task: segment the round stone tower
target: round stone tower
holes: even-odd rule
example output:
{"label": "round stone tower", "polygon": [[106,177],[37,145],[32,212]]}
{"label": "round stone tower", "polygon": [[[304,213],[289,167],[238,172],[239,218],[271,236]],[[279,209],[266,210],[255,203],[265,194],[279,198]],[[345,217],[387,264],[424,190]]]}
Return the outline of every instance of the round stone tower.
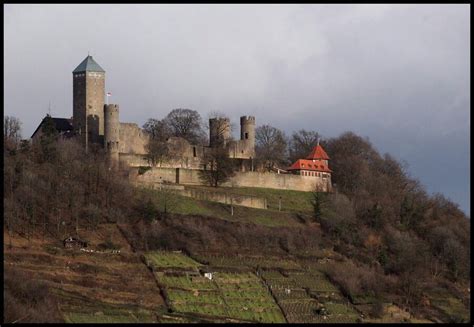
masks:
{"label": "round stone tower", "polygon": [[118,165],[119,157],[119,133],[120,129],[119,116],[119,106],[116,104],[108,104],[104,106],[104,142],[107,155],[110,164],[114,166]]}
{"label": "round stone tower", "polygon": [[255,117],[253,116],[242,116],[241,118],[240,116],[241,134],[241,140],[245,140],[248,144],[248,148],[247,148],[249,152],[254,153],[255,145]]}
{"label": "round stone tower", "polygon": [[231,129],[230,120],[227,118],[209,118],[210,138],[210,146],[212,147],[216,146],[220,144],[226,144],[231,137]]}

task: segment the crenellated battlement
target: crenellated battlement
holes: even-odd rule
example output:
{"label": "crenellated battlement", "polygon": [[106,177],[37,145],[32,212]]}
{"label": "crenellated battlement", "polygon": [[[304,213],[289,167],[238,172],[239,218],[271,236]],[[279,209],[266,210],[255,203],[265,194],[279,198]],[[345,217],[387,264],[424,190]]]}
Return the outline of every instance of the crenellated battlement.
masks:
{"label": "crenellated battlement", "polygon": [[109,113],[118,112],[119,110],[119,105],[117,104],[108,104],[104,106],[104,111],[105,113]]}
{"label": "crenellated battlement", "polygon": [[255,124],[255,117],[253,116],[242,116],[241,115],[240,120],[241,125],[246,124]]}

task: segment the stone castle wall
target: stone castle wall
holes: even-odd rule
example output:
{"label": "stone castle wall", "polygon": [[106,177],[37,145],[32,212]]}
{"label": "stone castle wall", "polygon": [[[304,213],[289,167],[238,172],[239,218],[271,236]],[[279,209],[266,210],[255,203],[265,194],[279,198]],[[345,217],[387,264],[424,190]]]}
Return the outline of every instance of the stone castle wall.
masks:
{"label": "stone castle wall", "polygon": [[229,150],[229,158],[243,159],[255,158],[255,153],[254,148],[249,140],[236,140],[231,143]]}
{"label": "stone castle wall", "polygon": [[132,167],[149,166],[148,160],[143,155],[127,153],[119,153],[119,160],[121,167],[125,168],[128,167]]}
{"label": "stone castle wall", "polygon": [[[318,186],[321,191],[331,191],[331,183],[330,179],[326,179],[309,176],[304,176],[289,174],[263,173],[259,172],[237,172],[230,180],[222,185],[230,187],[257,187],[278,189],[304,191],[314,191]],[[143,184],[157,183],[161,180],[165,180],[172,183],[176,183],[186,185],[204,185],[199,177],[199,169],[167,168],[153,168],[143,174],[137,176],[136,181]]]}
{"label": "stone castle wall", "polygon": [[146,145],[149,139],[148,135],[135,123],[120,123],[119,139],[119,152],[126,154],[141,154],[143,155],[147,153],[146,149]]}
{"label": "stone castle wall", "polygon": [[[149,136],[136,123],[119,123],[119,139],[118,150],[122,166],[129,165],[133,167],[140,166],[147,166],[150,164],[142,157],[147,154],[147,145],[149,141]],[[162,167],[186,168],[191,169],[202,169],[204,164],[203,159],[207,153],[211,148],[207,146],[190,144],[187,140],[177,137],[172,137],[168,139],[168,144],[171,156],[166,160],[157,166]],[[255,139],[255,118],[244,116],[241,119],[241,140],[232,141],[229,145],[229,157],[236,159],[250,159],[255,157],[255,151],[254,147]],[[214,122],[214,127],[215,131],[211,135],[211,141],[220,137],[230,138],[230,124],[227,119],[224,130],[217,130],[221,125],[211,119],[210,122]]]}
{"label": "stone castle wall", "polygon": [[140,175],[138,173],[138,169],[134,170],[132,174],[136,175],[134,180],[140,184],[147,184],[149,185],[157,183],[165,182],[172,183],[176,183],[177,179],[177,168],[153,168]]}
{"label": "stone castle wall", "polygon": [[326,179],[310,176],[304,176],[289,174],[282,174],[263,172],[239,172],[225,184],[225,186],[236,187],[256,187],[303,191],[314,191],[317,187],[322,191],[327,192],[331,190],[331,183],[330,179]]}

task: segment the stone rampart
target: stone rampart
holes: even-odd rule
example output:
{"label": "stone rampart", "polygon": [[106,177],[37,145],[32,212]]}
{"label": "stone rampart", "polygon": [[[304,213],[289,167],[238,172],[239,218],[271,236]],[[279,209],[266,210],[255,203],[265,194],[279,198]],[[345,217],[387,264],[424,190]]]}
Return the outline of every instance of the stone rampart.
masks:
{"label": "stone rampart", "polygon": [[[331,185],[330,179],[326,179],[319,177],[294,175],[290,174],[265,173],[257,172],[237,172],[229,181],[223,184],[223,186],[232,187],[255,187],[302,191],[315,191],[317,184],[321,191],[330,191]],[[145,183],[155,183],[163,181],[185,185],[204,185],[199,177],[199,169],[169,168],[153,168],[141,175],[137,175],[137,181]]]}
{"label": "stone rampart", "polygon": [[135,123],[120,123],[119,138],[119,153],[136,154],[141,154],[143,155],[147,153],[146,146],[149,140],[149,138],[145,132]]}
{"label": "stone rampart", "polygon": [[148,161],[144,155],[135,154],[131,153],[119,153],[119,160],[122,167],[132,167],[149,166],[149,162]]}
{"label": "stone rampart", "polygon": [[302,191],[314,191],[318,184],[322,191],[328,191],[327,186],[328,184],[326,179],[310,176],[304,176],[289,174],[280,174],[268,172],[263,173],[261,172],[238,172],[223,186],[236,187],[255,187]]}

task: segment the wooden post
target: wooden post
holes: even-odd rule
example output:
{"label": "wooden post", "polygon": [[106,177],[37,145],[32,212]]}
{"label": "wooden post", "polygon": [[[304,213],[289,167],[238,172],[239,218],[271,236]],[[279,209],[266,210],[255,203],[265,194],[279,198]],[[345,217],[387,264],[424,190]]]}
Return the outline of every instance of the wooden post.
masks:
{"label": "wooden post", "polygon": [[279,196],[279,211],[281,211],[281,196]]}

